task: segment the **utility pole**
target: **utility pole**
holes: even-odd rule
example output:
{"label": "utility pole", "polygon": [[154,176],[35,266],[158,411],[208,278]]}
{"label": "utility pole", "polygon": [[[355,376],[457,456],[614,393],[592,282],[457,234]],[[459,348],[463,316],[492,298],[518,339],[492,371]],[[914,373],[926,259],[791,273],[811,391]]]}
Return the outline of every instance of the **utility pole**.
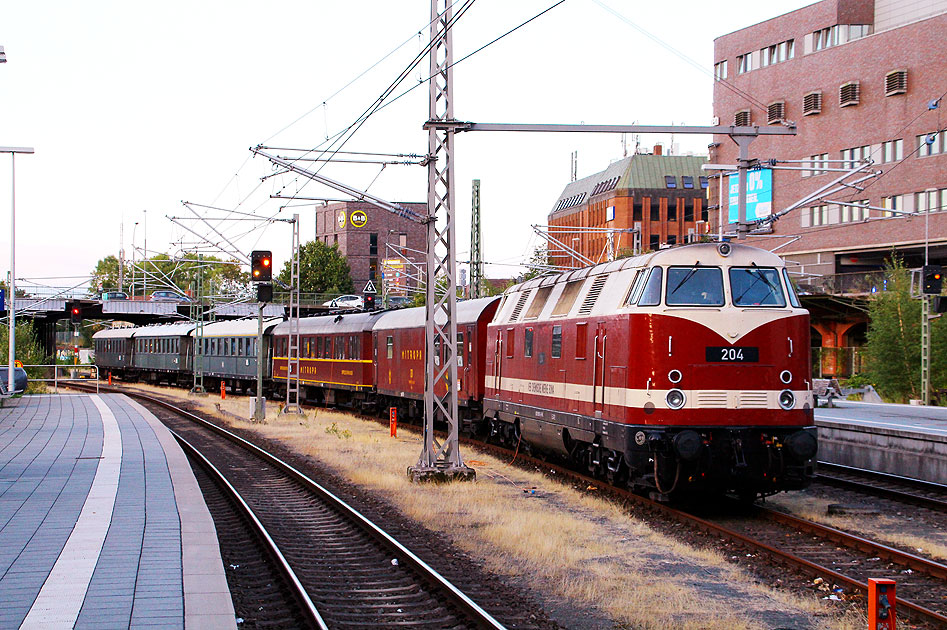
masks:
{"label": "utility pole", "polygon": [[190,394],[197,395],[205,395],[206,393],[203,383],[204,361],[204,339],[203,330],[204,326],[203,283],[203,254],[199,254],[195,280],[193,284],[194,290],[194,298],[191,303],[190,310],[190,316],[195,325],[194,344],[193,384]]}
{"label": "utility pole", "polygon": [[120,240],[119,263],[119,291],[124,291],[124,258],[125,254],[123,237],[124,231],[124,221],[122,220],[120,227]]}
{"label": "utility pole", "polygon": [[300,306],[300,253],[299,214],[293,214],[293,224],[291,271],[291,281],[289,313],[289,334],[288,345],[286,402],[282,413],[291,413],[300,414],[304,413],[299,403],[300,381],[300,332],[299,328]]}
{"label": "utility pole", "polygon": [[[453,146],[455,130],[458,123],[453,116],[452,89],[452,7],[451,0],[431,0],[431,32],[429,99],[429,119],[425,125],[428,132],[428,195],[425,354],[426,371],[425,408],[422,452],[416,465],[407,470],[412,481],[437,480],[473,480],[476,472],[464,464],[459,451],[459,420],[457,390],[456,239],[454,204]],[[448,426],[448,437],[442,445],[434,438],[434,419],[443,420]],[[436,392],[442,382],[446,385],[446,392],[440,396]],[[443,293],[438,295],[438,282],[443,282]]]}
{"label": "utility pole", "polygon": [[471,221],[470,256],[470,299],[482,298],[483,271],[481,218],[480,209],[480,180],[475,178],[472,182]]}

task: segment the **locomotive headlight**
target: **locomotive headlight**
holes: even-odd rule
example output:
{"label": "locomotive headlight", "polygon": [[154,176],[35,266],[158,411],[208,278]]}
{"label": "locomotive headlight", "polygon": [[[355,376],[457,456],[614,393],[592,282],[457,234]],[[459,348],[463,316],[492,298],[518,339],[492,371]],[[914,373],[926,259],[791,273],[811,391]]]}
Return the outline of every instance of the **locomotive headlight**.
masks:
{"label": "locomotive headlight", "polygon": [[778,400],[780,405],[783,409],[788,410],[792,409],[795,405],[795,397],[793,393],[789,390],[784,390],[780,392]]}
{"label": "locomotive headlight", "polygon": [[666,402],[669,408],[674,409],[679,409],[683,407],[686,401],[685,393],[678,389],[671,389],[666,396]]}

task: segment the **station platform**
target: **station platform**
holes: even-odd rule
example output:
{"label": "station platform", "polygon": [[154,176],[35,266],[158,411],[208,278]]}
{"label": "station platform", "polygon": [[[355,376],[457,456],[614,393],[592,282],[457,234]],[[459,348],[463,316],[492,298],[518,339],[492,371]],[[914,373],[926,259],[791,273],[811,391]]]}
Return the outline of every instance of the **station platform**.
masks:
{"label": "station platform", "polygon": [[0,411],[0,628],[86,628],[100,630],[115,628],[237,628],[220,554],[215,527],[185,456],[166,428],[148,411],[126,396],[114,394],[82,395],[39,395],[5,400]]}
{"label": "station platform", "polygon": [[819,460],[938,483],[947,484],[947,408],[939,407],[845,401],[835,399],[833,408],[819,408],[815,410],[815,421],[819,434]]}

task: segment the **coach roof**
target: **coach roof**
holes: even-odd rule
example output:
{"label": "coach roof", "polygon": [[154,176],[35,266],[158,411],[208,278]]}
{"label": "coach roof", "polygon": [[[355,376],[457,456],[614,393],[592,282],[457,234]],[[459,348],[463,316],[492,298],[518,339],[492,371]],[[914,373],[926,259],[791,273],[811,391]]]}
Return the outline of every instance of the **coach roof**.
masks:
{"label": "coach roof", "polygon": [[[219,337],[256,336],[258,331],[258,317],[229,321],[221,321],[204,325],[202,335],[205,337]],[[282,318],[264,318],[264,334],[283,320]],[[191,334],[191,336],[196,336],[196,328]]]}
{"label": "coach roof", "polygon": [[[425,307],[417,307],[394,310],[384,313],[374,326],[374,330],[383,330],[424,327],[425,321]],[[497,301],[500,297],[489,297],[457,302],[457,314],[458,324],[469,324],[477,322],[485,310],[493,303]]]}
{"label": "coach roof", "polygon": [[[318,335],[323,334],[327,335],[353,333],[367,332],[371,331],[373,324],[380,316],[382,312],[372,312],[360,313],[356,312],[299,319],[299,331],[301,335]],[[290,331],[290,323],[286,321],[276,326],[273,331],[273,335],[288,335]]]}

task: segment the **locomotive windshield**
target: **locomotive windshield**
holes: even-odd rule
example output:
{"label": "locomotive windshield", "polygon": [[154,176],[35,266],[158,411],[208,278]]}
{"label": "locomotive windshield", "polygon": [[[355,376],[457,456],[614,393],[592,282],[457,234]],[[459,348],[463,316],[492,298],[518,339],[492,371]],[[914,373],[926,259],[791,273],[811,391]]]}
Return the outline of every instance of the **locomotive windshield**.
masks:
{"label": "locomotive windshield", "polygon": [[666,304],[670,306],[724,306],[724,294],[722,274],[720,269],[716,267],[703,267],[696,265],[691,267],[670,267],[667,271],[667,285]]}
{"label": "locomotive windshield", "polygon": [[777,270],[772,268],[748,267],[731,267],[729,273],[734,306],[769,306],[784,307],[786,303]]}

